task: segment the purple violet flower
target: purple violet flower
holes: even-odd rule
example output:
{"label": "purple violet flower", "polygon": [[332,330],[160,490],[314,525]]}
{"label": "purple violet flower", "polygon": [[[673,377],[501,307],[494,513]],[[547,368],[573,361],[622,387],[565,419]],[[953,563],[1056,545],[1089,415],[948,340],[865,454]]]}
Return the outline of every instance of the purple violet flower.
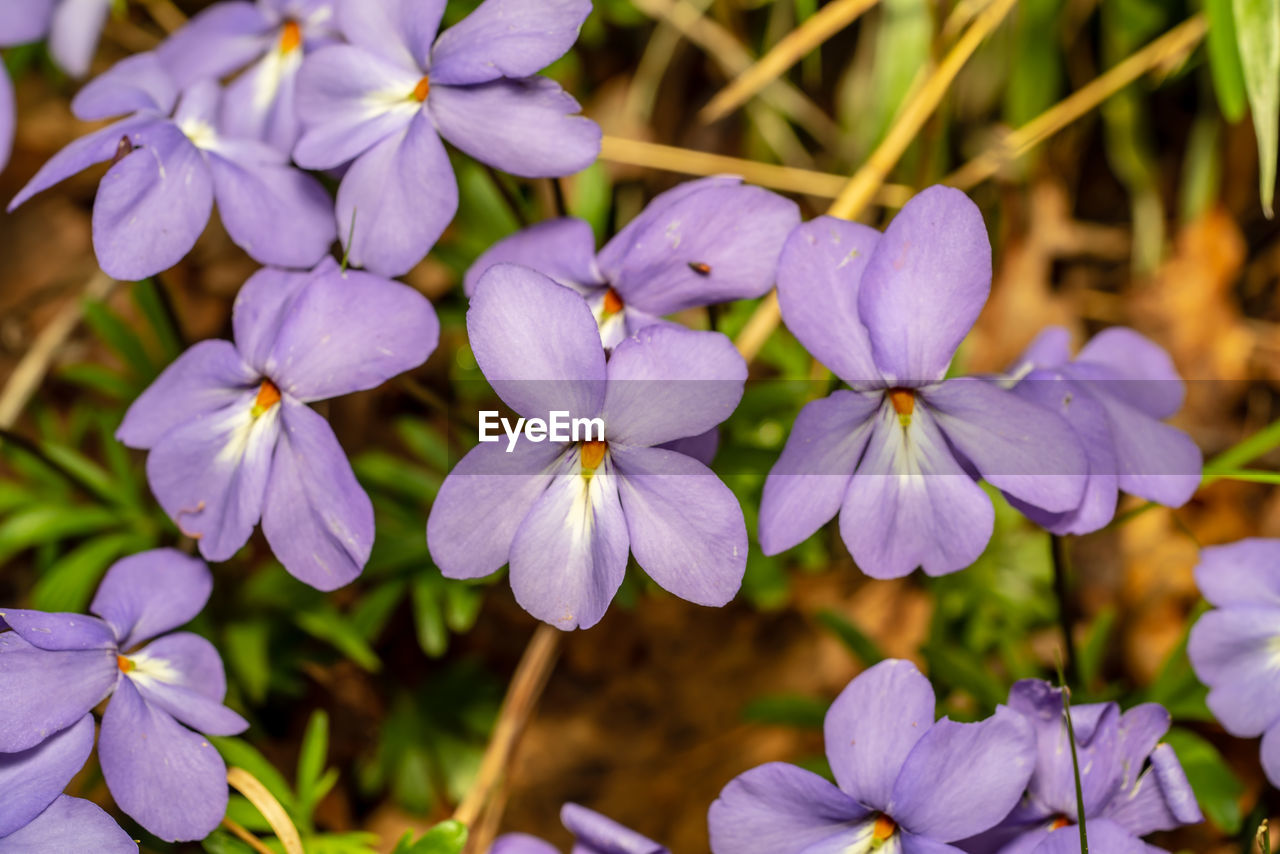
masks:
{"label": "purple violet flower", "polygon": [[68,74],[77,78],[84,77],[88,72],[114,0],[0,0],[0,47],[37,41],[47,36],[49,51],[56,63]]}
{"label": "purple violet flower", "polygon": [[[1142,843],[1141,836],[1203,820],[1187,778],[1171,746],[1158,743],[1170,726],[1170,715],[1160,704],[1141,704],[1122,714],[1116,702],[1071,706],[1089,848],[1108,854],[1147,854],[1164,850]],[[959,844],[971,854],[1080,854],[1074,767],[1064,712],[1064,692],[1046,682],[1034,679],[1018,681],[1010,691],[1009,706],[1034,724],[1038,757],[1025,797],[995,829]]]}
{"label": "purple violet flower", "polygon": [[374,541],[374,512],[328,422],[307,404],[375,387],[394,376],[421,365],[435,348],[440,327],[430,302],[408,286],[365,273],[342,271],[328,258],[310,273],[263,269],[242,287],[233,310],[234,344],[220,339],[198,343],[176,360],[130,407],[116,436],[127,446],[149,450],[146,473],[157,500],[184,533],[198,539],[201,554],[211,561],[226,561],[247,542],[259,518],[271,549],[290,574],[321,590],[333,590],[348,583],[361,573]]}
{"label": "purple violet flower", "polygon": [[[297,100],[304,131],[293,156],[304,168],[329,169],[351,163],[337,194],[337,228],[353,264],[387,275],[402,275],[423,259],[455,215],[458,202],[457,184],[441,137],[474,158],[509,173],[527,177],[554,177],[578,172],[594,162],[602,135],[596,123],[577,115],[580,105],[553,81],[535,74],[568,52],[591,9],[591,0],[486,0],[465,19],[436,38],[446,0],[334,0],[339,28],[350,44],[323,48],[307,58],[299,75]],[[346,244],[354,220],[354,238]]]}
{"label": "purple violet flower", "polygon": [[[572,854],[670,854],[667,848],[623,826],[599,813],[576,804],[566,802],[561,809],[561,822],[576,837]],[[560,854],[555,847],[542,839],[523,833],[509,833],[497,838],[489,850],[489,854]]]}
{"label": "purple violet flower", "polygon": [[224,669],[216,649],[205,639],[189,632],[171,632],[197,616],[209,598],[213,578],[203,562],[171,549],[157,549],[120,560],[108,570],[89,609],[98,617],[7,609],[0,616],[12,631],[0,635],[0,752],[21,754],[72,728],[78,754],[82,749],[87,716],[97,704],[110,697],[103,716],[98,751],[103,775],[117,805],[149,831],[167,841],[199,840],[211,833],[224,816],[228,799],[225,762],[203,735],[234,735],[249,726],[239,715],[222,705],[226,689]]}
{"label": "purple violet flower", "polygon": [[1239,738],[1261,737],[1261,762],[1267,777],[1274,786],[1280,787],[1280,539],[1247,538],[1230,544],[1203,548],[1195,574],[1199,589],[1214,608],[1201,616],[1191,630],[1187,651],[1198,679],[1209,688],[1207,705],[1228,732]]}
{"label": "purple violet flower", "polygon": [[726,336],[669,325],[651,326],[620,343],[607,358],[594,317],[582,297],[532,269],[505,263],[491,268],[475,288],[466,321],[476,361],[500,398],[522,418],[547,420],[552,413],[604,422],[600,433],[579,432],[577,441],[537,441],[520,432],[519,440],[480,442],[449,473],[432,508],[427,529],[430,552],[446,577],[467,579],[488,576],[509,562],[511,586],[518,602],[531,614],[562,629],[587,628],[599,622],[622,582],[630,553],[655,582],[678,597],[703,605],[724,606],[740,588],[748,553],[743,513],[732,492],[704,464],[684,454],[655,446],[705,433],[733,413],[742,396],[747,367]]}
{"label": "purple violet flower", "polygon": [[514,263],[529,266],[584,295],[600,327],[602,340],[606,348],[680,310],[729,301],[760,297],[772,287],[783,242],[800,221],[799,206],[782,196],[744,184],[738,177],[724,176],[688,182],[659,195],[597,254],[591,226],[579,219],[565,218],[543,222],[500,241],[481,256],[466,274],[465,289],[470,295],[484,272],[497,263]]}
{"label": "purple violet flower", "polygon": [[300,133],[295,97],[297,76],[306,54],[339,42],[331,0],[233,0],[215,4],[198,14],[157,48],[157,55],[182,88],[201,79],[221,78],[244,69],[228,86],[221,110],[219,127],[229,135],[262,139],[286,154],[291,153]]}
{"label": "purple violet flower", "polygon": [[870,854],[961,854],[951,843],[983,832],[1005,817],[1021,797],[1035,764],[1035,736],[1030,722],[1009,708],[999,707],[991,719],[966,725],[943,718],[934,722],[935,698],[929,682],[910,661],[886,660],[863,672],[846,687],[827,712],[824,730],[827,754],[836,784],[799,767],[775,761],[747,771],[730,782],[712,805],[708,817],[713,854]]}
{"label": "purple violet flower", "polygon": [[1113,519],[1120,490],[1175,508],[1187,502],[1201,484],[1202,452],[1184,432],[1161,422],[1181,409],[1186,389],[1167,353],[1150,340],[1129,329],[1117,327],[1101,331],[1072,360],[1069,348],[1069,331],[1052,326],[1039,334],[1015,366],[1014,375],[1020,378],[1012,391],[1021,397],[1059,412],[1079,437],[1088,457],[1089,479],[1080,506],[1061,513],[1046,512],[1014,497],[1009,500],[1039,525],[1057,534],[1083,534],[1101,529]]}
{"label": "purple violet flower", "polygon": [[991,251],[981,213],[961,191],[934,186],[911,199],[882,234],[863,225],[823,216],[796,229],[785,246],[778,271],[778,293],[785,324],[816,358],[852,387],[805,405],[765,485],[758,528],[763,552],[774,555],[803,541],[839,512],[841,536],[861,570],[875,578],[900,577],[921,566],[930,576],[953,572],[971,565],[983,551],[993,530],[994,506],[976,482],[978,477],[1030,503],[1056,511],[1067,511],[1080,504],[1088,468],[1079,440],[1059,415],[978,378],[944,379],[954,352],[983,308],[991,284]]}
{"label": "purple violet flower", "polygon": [[[73,851],[100,851],[106,854],[137,854],[137,845],[104,811],[90,802],[66,796],[61,793],[82,767],[92,751],[95,733],[92,715],[87,713],[74,724],[50,736],[38,745],[17,753],[0,753],[0,791],[5,792],[0,808],[0,854],[62,854]],[[0,621],[0,630],[8,629],[8,625]]]}
{"label": "purple violet flower", "polygon": [[101,268],[115,279],[138,280],[171,267],[188,253],[206,226],[216,200],[222,221],[232,239],[258,262],[308,268],[326,255],[336,235],[330,198],[317,179],[289,165],[287,156],[261,141],[222,135],[216,120],[222,92],[213,81],[198,82],[179,96],[174,83],[152,52],[130,56],[86,85],[73,100],[73,112],[83,120],[96,120],[129,113],[128,117],[75,141],[53,157],[9,205],[10,212],[32,196],[97,163],[113,162],[100,184],[93,212],[93,242]]}

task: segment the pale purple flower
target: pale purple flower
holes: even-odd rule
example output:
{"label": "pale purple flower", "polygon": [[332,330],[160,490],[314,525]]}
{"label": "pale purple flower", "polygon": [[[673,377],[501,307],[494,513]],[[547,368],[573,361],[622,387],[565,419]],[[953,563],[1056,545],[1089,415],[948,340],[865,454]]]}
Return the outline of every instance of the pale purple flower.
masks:
{"label": "pale purple flower", "polygon": [[1053,511],[1067,511],[1080,504],[1088,468],[1083,449],[1068,424],[1059,415],[978,378],[945,379],[953,354],[983,308],[991,285],[991,250],[981,212],[961,191],[935,186],[912,198],[882,234],[869,227],[825,216],[801,226],[790,236],[779,263],[778,294],[785,323],[812,354],[852,387],[805,405],[765,485],[758,529],[764,553],[775,554],[800,543],[839,512],[841,536],[861,570],[876,578],[899,577],[920,566],[931,576],[957,571],[971,565],[985,548],[993,529],[994,506],[976,481],[978,477],[1020,499]]}
{"label": "pale purple flower", "polygon": [[709,810],[709,827],[713,854],[961,854],[951,843],[987,830],[1007,815],[1021,797],[1035,764],[1035,736],[1029,720],[1002,706],[994,716],[978,723],[962,724],[944,718],[934,722],[935,698],[931,685],[910,661],[885,660],[857,676],[833,703],[825,719],[826,754],[837,784],[793,765],[774,762],[747,771],[729,783]]}
{"label": "pale purple flower", "polygon": [[1262,736],[1260,761],[1271,784],[1280,788],[1280,540],[1251,538],[1230,544],[1203,548],[1195,573],[1197,584],[1205,598],[1216,608],[1201,616],[1191,630],[1187,651],[1198,679],[1210,688],[1207,705],[1228,732],[1241,739]]}
{"label": "pale purple flower", "polygon": [[136,854],[139,845],[102,809],[89,801],[60,794],[47,808],[27,824],[6,836],[0,837],[0,854],[66,854],[70,852],[92,852],[96,854]]}
{"label": "pale purple flower", "polygon": [[421,365],[435,348],[440,327],[430,302],[408,286],[365,273],[343,271],[329,258],[310,273],[263,269],[243,285],[233,308],[234,343],[223,340],[198,342],[170,366],[129,408],[116,436],[127,446],[149,450],[146,473],[157,500],[184,533],[198,539],[201,554],[211,561],[226,561],[247,542],[259,519],[272,550],[290,574],[319,589],[332,590],[347,584],[362,572],[374,539],[373,510],[328,422],[308,404],[375,387],[394,376]]}
{"label": "pale purple flower", "polygon": [[563,218],[540,223],[498,242],[478,259],[465,276],[466,293],[472,293],[481,276],[496,263],[515,263],[531,267],[585,296],[600,327],[602,340],[608,349],[665,316],[689,308],[763,296],[772,286],[784,241],[800,221],[798,205],[783,197],[743,183],[738,177],[723,176],[685,183],[656,197],[643,212],[618,233],[597,255],[591,227],[581,219]]}
{"label": "pale purple flower", "polygon": [[98,617],[5,609],[0,617],[13,631],[0,634],[0,752],[18,754],[54,740],[71,739],[66,749],[82,762],[94,729],[88,713],[104,699],[110,698],[102,719],[98,751],[102,773],[117,805],[153,834],[170,841],[203,839],[221,822],[228,800],[225,763],[204,735],[233,735],[249,726],[239,715],[222,705],[226,689],[224,669],[215,647],[197,634],[171,631],[192,620],[203,608],[212,590],[212,578],[204,562],[171,549],[160,549],[121,559],[108,570],[89,609]]}
{"label": "pale purple flower", "polygon": [[93,211],[93,242],[101,268],[116,279],[141,279],[173,266],[189,252],[207,224],[215,201],[227,233],[256,261],[284,266],[310,267],[327,253],[336,235],[330,198],[317,179],[289,165],[287,155],[258,140],[224,135],[216,125],[222,92],[216,83],[207,80],[190,86],[180,97],[174,83],[152,52],[129,57],[86,85],[73,100],[73,113],[88,121],[127,114],[126,118],[77,140],[53,157],[10,204],[10,211],[39,192],[96,163],[113,163],[100,183]]}
{"label": "pale purple flower", "polygon": [[49,51],[56,63],[69,75],[79,78],[87,74],[114,0],[0,0],[0,47],[37,41],[47,36]]}
{"label": "pale purple flower", "polygon": [[331,0],[231,0],[210,6],[165,40],[155,52],[182,88],[201,79],[218,78],[244,70],[228,86],[220,114],[220,126],[227,134],[262,139],[285,153],[291,153],[300,132],[295,97],[297,77],[305,55],[339,41]]}
{"label": "pale purple flower", "polygon": [[[561,809],[561,823],[576,837],[572,854],[670,854],[667,848],[627,828],[599,813],[576,804],[566,802]],[[489,850],[489,854],[560,854],[555,847],[542,839],[523,833],[508,833],[497,838]]]}
{"label": "pale purple flower", "polygon": [[[423,259],[455,215],[458,202],[457,184],[441,137],[474,158],[509,173],[529,177],[561,176],[585,169],[598,155],[601,133],[594,123],[577,115],[580,105],[553,81],[535,74],[570,50],[591,7],[591,0],[486,0],[465,19],[436,38],[446,0],[334,0],[339,29],[350,44],[321,49],[305,59],[298,83],[297,103],[304,130],[293,156],[305,168],[330,169],[351,163],[337,194],[337,228],[354,264],[388,275],[401,275]],[[346,244],[354,221],[354,238]]]}
{"label": "pale purple flower", "polygon": [[1057,534],[1083,534],[1102,528],[1113,519],[1120,490],[1169,506],[1181,506],[1196,492],[1201,480],[1202,454],[1186,433],[1161,422],[1181,409],[1186,389],[1167,353],[1150,340],[1129,329],[1117,327],[1098,333],[1072,360],[1067,329],[1052,326],[1040,333],[1016,364],[1013,373],[1020,381],[1012,388],[1016,395],[1059,412],[1080,438],[1089,463],[1089,478],[1080,506],[1062,513],[1048,513],[1014,497],[1010,500],[1038,524]]}
{"label": "pale purple flower", "polygon": [[[1187,778],[1171,746],[1159,742],[1170,727],[1170,714],[1155,702],[1139,705],[1122,714],[1117,703],[1070,706],[1089,848],[1107,854],[1147,854],[1164,850],[1145,844],[1140,837],[1204,820]],[[959,845],[972,854],[1080,854],[1075,770],[1064,710],[1064,691],[1040,680],[1021,680],[1011,689],[1008,706],[1023,715],[1036,728],[1036,763],[1025,797],[997,827]]]}
{"label": "pale purple flower", "polygon": [[747,368],[726,336],[669,325],[651,326],[620,343],[607,358],[591,310],[580,296],[530,268],[506,264],[492,267],[476,287],[467,316],[468,336],[478,364],[500,398],[520,417],[545,419],[558,410],[571,419],[602,419],[604,439],[581,430],[578,441],[531,441],[480,443],[460,461],[446,479],[428,517],[428,546],[445,577],[482,578],[508,564],[515,599],[531,614],[564,630],[598,623],[623,580],[629,552],[656,583],[683,599],[715,607],[730,601],[741,584],[748,552],[743,514],[732,492],[700,461],[658,445],[705,433],[730,415],[742,397]]}

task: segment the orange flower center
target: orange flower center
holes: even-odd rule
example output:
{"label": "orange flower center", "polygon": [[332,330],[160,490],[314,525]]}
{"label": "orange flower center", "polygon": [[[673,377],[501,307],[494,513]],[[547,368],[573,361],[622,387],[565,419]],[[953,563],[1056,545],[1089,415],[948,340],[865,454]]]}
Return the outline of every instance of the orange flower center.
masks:
{"label": "orange flower center", "polygon": [[581,455],[581,466],[584,473],[593,473],[603,461],[607,448],[607,442],[596,440],[582,442]]}
{"label": "orange flower center", "polygon": [[603,315],[607,317],[622,311],[624,307],[623,301],[616,291],[611,287],[606,290],[603,302]]}
{"label": "orange flower center", "polygon": [[1050,829],[1051,831],[1055,831],[1067,827],[1070,823],[1069,819],[1064,816],[1057,816],[1051,824]]}
{"label": "orange flower center", "polygon": [[424,75],[417,83],[413,91],[413,96],[419,103],[423,102],[427,99],[430,89],[430,85],[429,76]]}
{"label": "orange flower center", "polygon": [[914,411],[914,405],[915,395],[913,391],[909,389],[899,388],[889,389],[888,396],[894,409],[899,416],[904,416],[908,417],[912,415]]}
{"label": "orange flower center", "polygon": [[287,20],[283,26],[280,37],[279,48],[281,52],[287,54],[298,48],[302,43],[302,30],[300,25],[297,21],[291,20]]}
{"label": "orange flower center", "polygon": [[268,379],[263,379],[252,408],[252,415],[255,419],[266,413],[281,400],[281,394],[278,388]]}
{"label": "orange flower center", "polygon": [[117,662],[118,668],[122,673],[127,673],[135,669],[136,666],[134,662],[122,655],[117,655]]}
{"label": "orange flower center", "polygon": [[883,842],[892,837],[897,828],[896,822],[887,815],[880,814],[876,819],[873,829],[872,838],[873,842]]}

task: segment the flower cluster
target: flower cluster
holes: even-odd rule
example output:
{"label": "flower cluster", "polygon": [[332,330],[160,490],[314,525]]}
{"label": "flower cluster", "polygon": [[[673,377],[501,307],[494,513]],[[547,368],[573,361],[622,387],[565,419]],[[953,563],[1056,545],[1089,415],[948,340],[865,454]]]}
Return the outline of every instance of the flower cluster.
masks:
{"label": "flower cluster", "polygon": [[[86,759],[93,743],[92,709],[106,699],[97,751],[103,775],[117,805],[150,832],[165,840],[201,840],[220,823],[227,806],[226,766],[205,735],[235,735],[249,726],[239,715],[222,705],[227,687],[221,659],[210,642],[196,634],[174,631],[201,612],[212,590],[212,576],[202,561],[164,548],[122,559],[108,570],[89,609],[96,617],[7,609],[0,612],[0,658],[0,755],[0,776],[13,772],[20,784],[5,791],[15,810],[0,826],[21,833],[88,833],[124,851],[98,813],[74,802],[54,800]],[[56,816],[44,823],[36,815],[53,802]]]}

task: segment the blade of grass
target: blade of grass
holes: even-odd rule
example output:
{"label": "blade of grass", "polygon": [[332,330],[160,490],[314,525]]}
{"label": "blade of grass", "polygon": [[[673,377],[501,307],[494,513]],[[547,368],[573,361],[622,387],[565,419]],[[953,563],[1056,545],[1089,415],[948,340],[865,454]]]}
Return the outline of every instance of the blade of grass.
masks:
{"label": "blade of grass", "polygon": [[1077,806],[1077,818],[1079,831],[1081,854],[1088,854],[1088,846],[1082,782],[1080,773],[1079,760],[1073,722],[1070,710],[1070,687],[1066,684],[1061,659],[1057,663],[1059,683],[1063,692],[1063,712],[1067,728],[1072,758],[1074,783]]}

